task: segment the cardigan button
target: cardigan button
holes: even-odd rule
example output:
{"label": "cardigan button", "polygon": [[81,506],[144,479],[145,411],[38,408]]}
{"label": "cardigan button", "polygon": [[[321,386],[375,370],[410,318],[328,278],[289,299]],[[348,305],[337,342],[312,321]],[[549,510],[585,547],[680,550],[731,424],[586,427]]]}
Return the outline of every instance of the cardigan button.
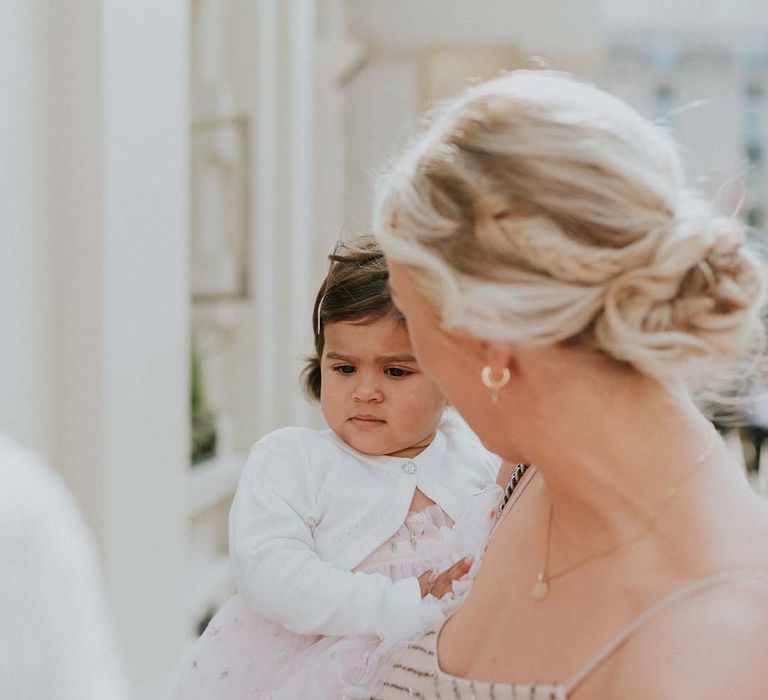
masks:
{"label": "cardigan button", "polygon": [[416,473],[418,469],[418,467],[415,462],[411,461],[407,461],[402,465],[402,469],[404,473],[408,475],[412,475]]}

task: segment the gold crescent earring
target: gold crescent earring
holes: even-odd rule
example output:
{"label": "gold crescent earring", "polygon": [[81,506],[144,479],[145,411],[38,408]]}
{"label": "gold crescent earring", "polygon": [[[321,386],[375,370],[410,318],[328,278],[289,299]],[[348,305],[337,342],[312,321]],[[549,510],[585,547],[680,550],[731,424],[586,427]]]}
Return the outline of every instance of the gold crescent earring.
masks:
{"label": "gold crescent earring", "polygon": [[499,397],[499,390],[501,389],[509,383],[511,376],[509,368],[503,367],[501,371],[501,377],[497,379],[493,377],[493,369],[488,364],[482,369],[481,377],[484,385],[491,390],[491,399],[493,403],[498,403]]}

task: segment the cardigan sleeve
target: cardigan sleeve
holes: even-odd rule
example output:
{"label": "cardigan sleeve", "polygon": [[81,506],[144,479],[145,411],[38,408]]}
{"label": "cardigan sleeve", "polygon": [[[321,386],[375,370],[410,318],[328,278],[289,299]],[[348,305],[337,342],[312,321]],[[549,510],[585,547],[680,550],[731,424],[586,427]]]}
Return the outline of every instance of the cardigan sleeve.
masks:
{"label": "cardigan sleeve", "polygon": [[237,490],[230,517],[230,546],[234,574],[240,594],[255,612],[295,633],[342,636],[363,635],[402,639],[414,636],[441,617],[438,601],[430,596],[422,600],[417,578],[407,578],[394,583],[383,575],[349,572],[320,559],[314,548],[311,525],[315,510],[312,481],[303,446],[289,429],[282,429],[265,437],[254,446]]}

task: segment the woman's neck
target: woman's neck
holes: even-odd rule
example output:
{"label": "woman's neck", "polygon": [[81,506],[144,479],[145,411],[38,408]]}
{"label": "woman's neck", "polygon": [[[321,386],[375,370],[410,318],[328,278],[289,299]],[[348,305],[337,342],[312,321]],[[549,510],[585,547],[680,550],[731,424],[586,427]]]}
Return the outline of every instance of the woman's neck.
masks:
{"label": "woman's neck", "polygon": [[593,550],[613,545],[635,535],[654,518],[658,517],[672,488],[679,484],[681,493],[697,471],[723,462],[727,457],[710,424],[699,412],[684,392],[674,393],[652,379],[625,368],[606,368],[604,363],[585,362],[566,380],[550,373],[539,376],[535,398],[526,405],[526,422],[535,421],[535,440],[528,445],[527,455],[543,475],[552,504],[554,531],[562,541],[571,541],[576,548]]}

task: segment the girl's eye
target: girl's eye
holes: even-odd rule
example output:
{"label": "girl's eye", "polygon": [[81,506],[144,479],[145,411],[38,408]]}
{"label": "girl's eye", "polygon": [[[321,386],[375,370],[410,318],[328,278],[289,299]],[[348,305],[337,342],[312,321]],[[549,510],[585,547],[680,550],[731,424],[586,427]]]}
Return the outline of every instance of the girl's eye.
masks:
{"label": "girl's eye", "polygon": [[414,373],[410,370],[398,367],[391,367],[384,370],[388,375],[395,378],[400,378],[409,376]]}
{"label": "girl's eye", "polygon": [[347,375],[355,373],[355,367],[351,365],[337,365],[332,368],[334,372],[338,372],[338,373]]}

